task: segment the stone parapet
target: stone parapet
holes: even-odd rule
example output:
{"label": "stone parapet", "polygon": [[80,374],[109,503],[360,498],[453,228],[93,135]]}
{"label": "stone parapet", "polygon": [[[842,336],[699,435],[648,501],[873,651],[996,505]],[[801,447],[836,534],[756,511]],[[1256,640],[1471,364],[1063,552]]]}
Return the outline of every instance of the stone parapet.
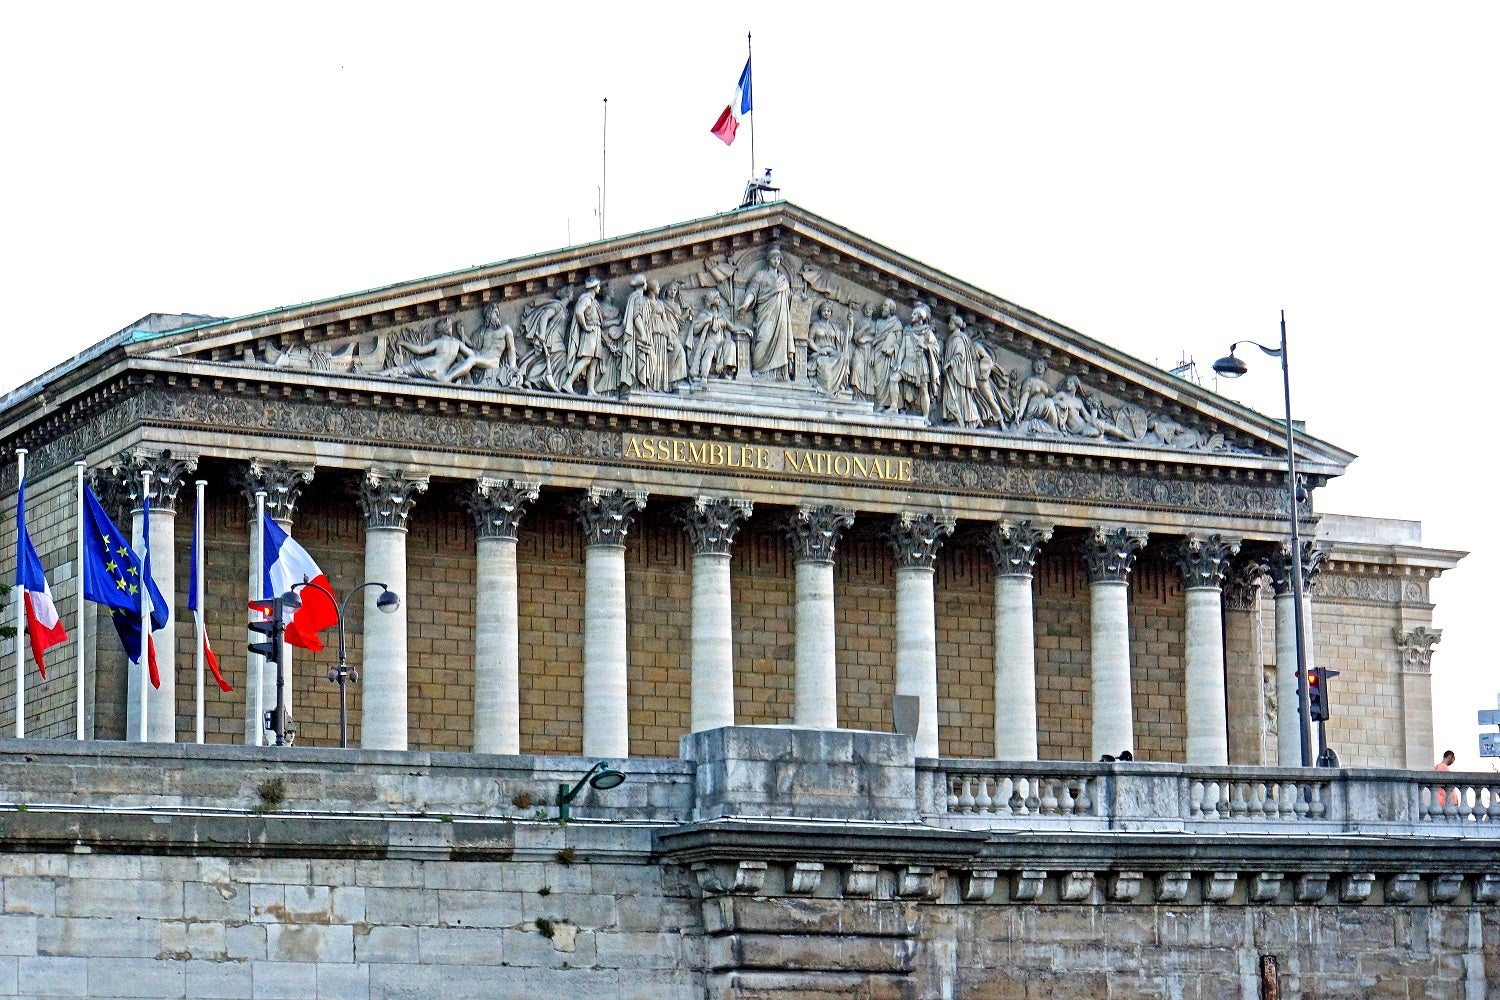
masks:
{"label": "stone parapet", "polygon": [[897,822],[916,821],[914,760],[911,739],[903,735],[849,730],[804,729],[780,726],[724,727],[681,738],[682,757],[696,764],[696,801],[693,818],[701,820],[729,817],[790,817]]}

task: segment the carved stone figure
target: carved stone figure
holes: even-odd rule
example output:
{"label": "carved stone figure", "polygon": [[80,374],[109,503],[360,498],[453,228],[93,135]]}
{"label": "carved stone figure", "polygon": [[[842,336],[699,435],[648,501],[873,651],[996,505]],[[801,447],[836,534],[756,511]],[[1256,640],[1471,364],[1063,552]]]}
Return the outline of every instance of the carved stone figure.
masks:
{"label": "carved stone figure", "polygon": [[424,378],[446,383],[450,383],[469,369],[464,365],[474,353],[462,336],[462,323],[455,323],[445,316],[434,323],[430,337],[424,342],[401,340],[399,346],[408,359],[377,374],[384,376],[398,376]]}
{"label": "carved stone figure", "polygon": [[752,366],[753,372],[770,374],[783,379],[791,377],[793,361],[793,340],[790,315],[792,292],[790,277],[783,266],[781,248],[773,246],[767,256],[766,264],[748,283],[738,307],[740,312],[753,311]]}
{"label": "carved stone figure", "polygon": [[900,409],[900,357],[904,336],[902,323],[895,313],[895,303],[889,299],[882,301],[879,318],[874,324],[874,350],[870,378],[876,390],[876,406],[883,412],[895,413]]}
{"label": "carved stone figure", "polygon": [[876,303],[867,301],[858,315],[854,316],[851,337],[850,384],[856,396],[871,400],[877,399],[878,393],[872,371],[877,337],[875,327]]}
{"label": "carved stone figure", "polygon": [[640,370],[639,353],[641,343],[649,344],[650,334],[648,323],[647,280],[644,274],[637,274],[630,279],[632,291],[627,298],[623,313],[616,354],[619,366],[617,383],[624,388],[644,384],[646,373]]}
{"label": "carved stone figure", "polygon": [[523,309],[520,319],[520,328],[527,347],[526,357],[519,363],[520,373],[517,380],[522,384],[531,387],[545,386],[555,392],[561,392],[570,364],[569,358],[568,327],[574,291],[566,286],[556,299],[537,302]]}
{"label": "carved stone figure", "polygon": [[674,384],[687,378],[687,362],[676,320],[662,295],[659,282],[652,280],[647,282],[644,298],[638,307],[639,323],[635,344],[636,352],[636,381],[640,388],[660,392],[670,391]]}
{"label": "carved stone figure", "polygon": [[830,395],[838,394],[847,388],[850,366],[850,332],[839,328],[832,322],[835,309],[833,303],[824,301],[819,308],[818,317],[809,327],[808,347],[811,359],[810,370],[815,385],[822,391]]}
{"label": "carved stone figure", "polygon": [[564,392],[572,392],[579,378],[584,378],[584,394],[597,395],[602,389],[600,377],[602,373],[601,362],[605,355],[603,314],[598,302],[600,283],[598,278],[590,277],[585,285],[585,290],[573,305],[567,340],[570,367],[561,387]]}
{"label": "carved stone figure", "polygon": [[942,410],[944,419],[965,427],[979,427],[981,422],[979,409],[975,399],[978,388],[978,366],[972,342],[965,328],[965,321],[956,313],[950,318],[948,335],[944,350],[943,367]]}
{"label": "carved stone figure", "polygon": [[976,402],[983,422],[1004,428],[1015,420],[1015,411],[1011,404],[1011,382],[1008,374],[1001,365],[997,364],[988,344],[981,338],[972,341],[975,360],[976,376]]}
{"label": "carved stone figure", "polygon": [[904,410],[926,417],[931,415],[934,399],[940,390],[941,365],[940,348],[932,329],[930,308],[920,303],[912,309],[911,321],[904,331],[897,367],[900,385],[900,405]]}
{"label": "carved stone figure", "polygon": [[1044,359],[1038,358],[1033,362],[1032,369],[1033,374],[1020,382],[1016,411],[1019,422],[1038,421],[1041,426],[1031,426],[1027,430],[1062,431],[1062,418],[1052,399],[1054,392],[1052,385],[1045,377],[1049,365]]}
{"label": "carved stone figure", "polygon": [[738,361],[735,334],[737,328],[733,325],[723,298],[716,292],[710,292],[705,302],[705,311],[694,320],[687,342],[691,345],[690,368],[692,377],[701,387],[709,377],[730,377],[738,371]]}

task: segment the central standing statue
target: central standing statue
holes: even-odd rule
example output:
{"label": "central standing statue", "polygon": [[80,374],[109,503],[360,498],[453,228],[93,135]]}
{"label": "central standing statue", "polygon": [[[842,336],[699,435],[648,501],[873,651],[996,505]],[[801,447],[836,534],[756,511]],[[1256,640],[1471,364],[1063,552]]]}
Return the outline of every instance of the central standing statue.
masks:
{"label": "central standing statue", "polygon": [[752,278],[738,307],[742,313],[754,308],[752,351],[752,370],[757,373],[772,373],[783,379],[791,378],[793,343],[790,312],[792,292],[790,277],[782,265],[782,254],[779,246],[773,246],[767,256],[766,265]]}

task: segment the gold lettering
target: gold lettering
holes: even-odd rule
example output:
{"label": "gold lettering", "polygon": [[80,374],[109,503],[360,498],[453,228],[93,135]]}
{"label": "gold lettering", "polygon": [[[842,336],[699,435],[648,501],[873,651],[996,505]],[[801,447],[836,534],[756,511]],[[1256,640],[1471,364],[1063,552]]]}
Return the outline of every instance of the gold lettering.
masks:
{"label": "gold lettering", "polygon": [[798,472],[811,471],[806,469],[799,467],[799,456],[797,452],[787,448],[784,452],[784,461],[785,469],[790,472]]}
{"label": "gold lettering", "polygon": [[672,461],[679,463],[685,461],[685,456],[683,442],[675,440],[671,442],[671,453]]}
{"label": "gold lettering", "polygon": [[759,470],[770,469],[769,450],[764,447],[756,447],[756,463],[755,468]]}
{"label": "gold lettering", "polygon": [[853,457],[853,468],[855,473],[863,477],[868,477],[869,473],[868,467],[863,457],[857,455]]}
{"label": "gold lettering", "polygon": [[737,467],[746,468],[750,468],[752,464],[752,455],[754,450],[751,446],[745,445],[740,445],[740,460]]}
{"label": "gold lettering", "polygon": [[846,455],[837,455],[833,457],[833,470],[835,475],[846,477],[850,475],[850,458]]}
{"label": "gold lettering", "polygon": [[657,438],[657,460],[663,462],[670,461],[670,446],[671,442],[665,438]]}
{"label": "gold lettering", "polygon": [[641,444],[639,439],[632,436],[627,438],[627,444],[625,450],[625,457],[630,458],[642,458],[647,457],[642,454]]}
{"label": "gold lettering", "polygon": [[905,482],[911,480],[912,470],[912,460],[908,459],[900,459],[898,462],[898,469],[897,478],[901,481]]}
{"label": "gold lettering", "polygon": [[707,449],[704,442],[688,442],[689,459],[695,463],[701,464],[704,463],[707,453]]}

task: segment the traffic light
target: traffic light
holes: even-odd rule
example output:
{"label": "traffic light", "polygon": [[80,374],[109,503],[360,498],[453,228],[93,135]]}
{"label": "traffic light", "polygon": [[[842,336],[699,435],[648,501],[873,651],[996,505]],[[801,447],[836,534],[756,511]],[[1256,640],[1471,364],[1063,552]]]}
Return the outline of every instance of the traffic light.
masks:
{"label": "traffic light", "polygon": [[269,616],[264,620],[251,620],[248,625],[250,631],[266,636],[266,640],[248,643],[247,647],[250,652],[261,654],[268,663],[279,664],[283,656],[284,625],[281,599],[274,599],[266,602],[256,602],[255,607]]}
{"label": "traffic light", "polygon": [[1324,684],[1323,670],[1315,667],[1308,670],[1307,683],[1309,716],[1312,721],[1325,721],[1329,719],[1327,693]]}

